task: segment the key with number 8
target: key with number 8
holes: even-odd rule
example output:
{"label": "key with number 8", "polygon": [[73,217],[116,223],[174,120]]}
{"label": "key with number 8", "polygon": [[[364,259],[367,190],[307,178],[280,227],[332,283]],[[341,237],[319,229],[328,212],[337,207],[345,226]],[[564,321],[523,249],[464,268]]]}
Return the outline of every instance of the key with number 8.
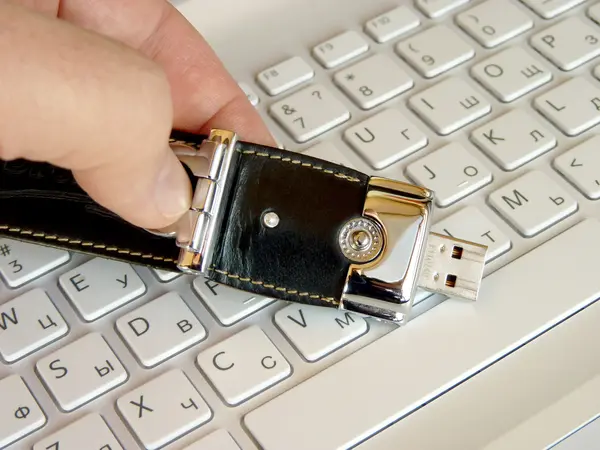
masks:
{"label": "key with number 8", "polygon": [[269,110],[274,119],[290,134],[295,141],[302,143],[314,138],[347,121],[350,117],[349,111],[340,101],[321,85],[316,84],[299,91],[278,102],[272,104]]}

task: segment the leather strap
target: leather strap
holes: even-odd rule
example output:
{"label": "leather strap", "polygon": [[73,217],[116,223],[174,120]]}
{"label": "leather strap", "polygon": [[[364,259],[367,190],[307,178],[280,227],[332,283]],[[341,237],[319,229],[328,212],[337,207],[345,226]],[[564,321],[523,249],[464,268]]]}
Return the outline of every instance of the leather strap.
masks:
{"label": "leather strap", "polygon": [[[338,232],[345,222],[362,214],[369,177],[360,172],[299,153],[238,141],[236,148],[235,174],[229,196],[225,198],[226,214],[220,230],[209,278],[217,282],[260,295],[308,304],[334,306],[338,304],[342,294],[350,264],[340,251],[337,242]],[[10,162],[0,161],[0,236],[17,239],[171,271],[177,271],[176,263],[179,251],[174,239],[158,236],[132,225],[96,203],[76,184],[71,172],[48,164],[19,160]],[[174,131],[171,140],[198,146],[206,136]],[[264,227],[262,215],[270,211],[275,211],[281,220],[276,228]]]}

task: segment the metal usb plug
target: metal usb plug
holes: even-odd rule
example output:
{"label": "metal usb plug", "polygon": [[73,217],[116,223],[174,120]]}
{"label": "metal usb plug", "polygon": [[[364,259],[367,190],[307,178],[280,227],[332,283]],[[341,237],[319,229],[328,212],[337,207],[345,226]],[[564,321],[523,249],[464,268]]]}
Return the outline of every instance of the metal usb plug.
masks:
{"label": "metal usb plug", "polygon": [[422,262],[421,272],[417,284],[421,289],[431,292],[446,295],[450,297],[476,301],[482,280],[487,250],[486,246],[440,234],[431,232],[428,236]]}

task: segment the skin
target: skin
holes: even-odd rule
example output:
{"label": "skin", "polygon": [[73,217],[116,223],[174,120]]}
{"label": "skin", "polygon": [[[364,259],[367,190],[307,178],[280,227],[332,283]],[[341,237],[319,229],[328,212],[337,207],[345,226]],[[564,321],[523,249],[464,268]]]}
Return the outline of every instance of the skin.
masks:
{"label": "skin", "polygon": [[9,160],[20,158],[47,162],[72,170],[80,186],[96,201],[135,225],[146,228],[161,228],[174,222],[190,206],[191,188],[183,168],[168,145],[168,137],[173,128],[193,132],[207,133],[210,128],[234,129],[241,139],[267,145],[276,145],[260,117],[204,39],[172,5],[162,0],[0,0],[0,159]]}

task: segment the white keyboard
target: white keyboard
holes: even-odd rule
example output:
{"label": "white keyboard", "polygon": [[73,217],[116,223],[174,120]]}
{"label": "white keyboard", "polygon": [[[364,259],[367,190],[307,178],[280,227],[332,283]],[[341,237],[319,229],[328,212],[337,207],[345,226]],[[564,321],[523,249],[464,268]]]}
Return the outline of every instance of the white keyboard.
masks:
{"label": "white keyboard", "polygon": [[414,319],[402,328],[350,314],[252,296],[206,280],[0,239],[0,449],[67,450],[167,449],[172,450],[271,450],[398,449],[400,441],[412,449],[506,449],[568,447],[565,436],[599,416],[600,370],[598,355],[600,220],[599,128],[600,116],[600,4],[578,0],[438,0],[349,2],[344,0],[310,3],[278,0],[206,2],[187,0],[177,6],[212,43],[282,146],[368,172],[425,185],[437,192],[433,230],[488,244],[488,263],[480,300],[472,304],[419,293]]}

